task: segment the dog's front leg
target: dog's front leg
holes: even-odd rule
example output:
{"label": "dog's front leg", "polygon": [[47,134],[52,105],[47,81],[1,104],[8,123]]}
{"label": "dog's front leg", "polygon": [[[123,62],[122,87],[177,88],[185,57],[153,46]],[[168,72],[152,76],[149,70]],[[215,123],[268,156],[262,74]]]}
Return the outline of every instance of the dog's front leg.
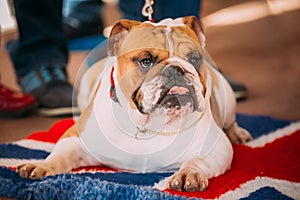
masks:
{"label": "dog's front leg", "polygon": [[180,169],[171,176],[168,183],[170,188],[175,190],[186,191],[201,191],[205,190],[208,186],[208,181],[210,178],[218,176],[223,173],[230,168],[233,156],[233,150],[231,145],[227,137],[223,134],[217,143],[209,153],[203,158],[199,158],[197,157],[189,160],[184,163],[183,164]]}
{"label": "dog's front leg", "polygon": [[63,173],[67,173],[76,168],[86,166],[94,165],[99,164],[96,160],[84,151],[81,146],[80,141],[78,137],[66,137],[58,141],[54,148],[52,152],[45,160],[32,163],[28,163],[21,165],[17,168],[17,172],[21,176],[25,178],[29,178],[36,179],[45,176],[53,175]]}

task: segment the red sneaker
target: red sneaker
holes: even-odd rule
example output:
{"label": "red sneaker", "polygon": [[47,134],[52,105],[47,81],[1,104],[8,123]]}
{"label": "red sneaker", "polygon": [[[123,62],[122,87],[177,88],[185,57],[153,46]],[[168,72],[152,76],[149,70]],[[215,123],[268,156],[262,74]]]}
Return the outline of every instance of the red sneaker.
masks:
{"label": "red sneaker", "polygon": [[29,114],[37,108],[37,102],[34,96],[20,92],[14,91],[8,88],[1,84],[0,85],[0,117],[19,117],[24,116]]}

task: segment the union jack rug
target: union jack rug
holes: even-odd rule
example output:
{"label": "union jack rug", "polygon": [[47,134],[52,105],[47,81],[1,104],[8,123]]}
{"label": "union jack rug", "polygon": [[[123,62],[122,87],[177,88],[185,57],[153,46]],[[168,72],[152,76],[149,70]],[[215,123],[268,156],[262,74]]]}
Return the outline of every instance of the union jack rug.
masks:
{"label": "union jack rug", "polygon": [[123,199],[201,199],[291,199],[300,199],[300,122],[285,121],[262,116],[252,116],[237,114],[238,123],[250,131],[254,140],[245,145],[234,145],[234,157],[231,169],[221,176],[211,179],[208,188],[203,192],[180,192],[167,189],[167,179],[173,173],[133,173],[113,170],[107,167],[89,167],[77,169],[71,173],[58,175],[35,180],[21,178],[15,171],[16,166],[25,162],[44,159],[51,151],[61,134],[75,122],[71,119],[63,120],[58,122],[47,131],[34,133],[22,140],[0,145],[0,197],[7,197],[20,199]]}

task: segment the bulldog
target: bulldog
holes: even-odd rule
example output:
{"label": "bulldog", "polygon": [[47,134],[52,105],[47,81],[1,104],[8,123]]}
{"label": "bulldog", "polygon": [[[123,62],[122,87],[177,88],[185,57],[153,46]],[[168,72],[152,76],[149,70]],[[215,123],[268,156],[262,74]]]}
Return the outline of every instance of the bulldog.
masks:
{"label": "bulldog", "polygon": [[194,17],[185,17],[174,19],[166,19],[157,23],[128,20],[121,20],[113,26],[108,42],[108,57],[98,62],[87,71],[81,80],[78,97],[78,103],[81,110],[81,114],[74,125],[68,129],[55,146],[52,152],[45,160],[21,165],[16,169],[20,176],[28,178],[40,178],[44,176],[67,173],[76,168],[86,166],[104,165],[119,169],[147,173],[145,172],[175,170],[174,174],[169,178],[168,185],[171,189],[187,191],[204,191],[208,186],[208,180],[226,172],[230,168],[233,156],[233,151],[231,143],[244,143],[251,139],[250,133],[236,124],[235,113],[236,101],[230,86],[208,58],[204,48],[205,44],[205,38],[199,21]]}

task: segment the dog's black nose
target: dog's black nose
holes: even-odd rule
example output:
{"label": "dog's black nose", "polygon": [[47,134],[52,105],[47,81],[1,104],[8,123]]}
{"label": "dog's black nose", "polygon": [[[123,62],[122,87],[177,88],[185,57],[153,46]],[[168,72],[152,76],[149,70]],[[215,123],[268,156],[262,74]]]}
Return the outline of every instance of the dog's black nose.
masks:
{"label": "dog's black nose", "polygon": [[183,77],[184,73],[184,72],[180,67],[176,66],[170,66],[166,68],[166,70],[165,68],[163,72],[163,76],[169,79],[173,79],[172,78],[176,80],[179,79],[181,79]]}

